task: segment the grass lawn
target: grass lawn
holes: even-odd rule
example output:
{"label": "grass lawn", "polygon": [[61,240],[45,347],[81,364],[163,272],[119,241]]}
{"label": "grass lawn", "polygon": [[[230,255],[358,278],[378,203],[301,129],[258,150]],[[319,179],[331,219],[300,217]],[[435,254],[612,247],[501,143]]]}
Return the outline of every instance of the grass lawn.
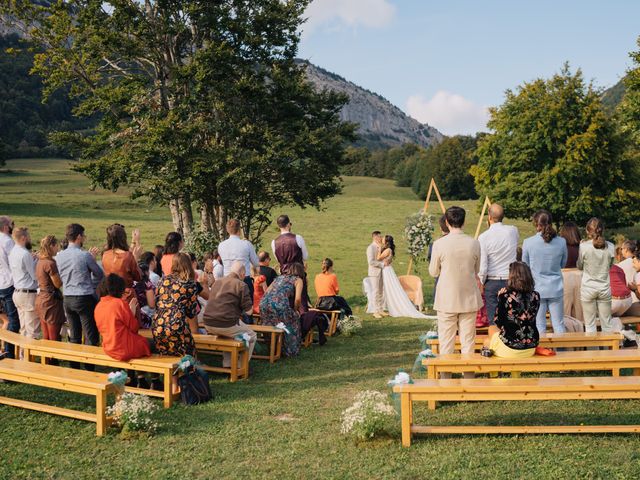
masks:
{"label": "grass lawn", "polygon": [[[398,435],[358,444],[340,435],[340,412],[351,404],[354,393],[367,389],[386,390],[386,382],[400,368],[410,369],[419,348],[417,337],[431,326],[420,320],[390,319],[379,321],[365,316],[365,326],[358,336],[331,338],[326,346],[304,349],[299,357],[272,365],[255,360],[255,375],[249,380],[231,384],[221,377],[211,377],[216,400],[206,405],[191,407],[177,406],[160,414],[161,430],[153,438],[124,441],[114,435],[97,439],[93,424],[7,407],[0,407],[0,474],[7,478],[260,478],[540,478],[639,478],[640,438],[632,435],[452,436],[419,437],[410,449],[402,449]],[[66,161],[24,160],[7,162],[10,173],[0,173],[0,214],[13,215],[17,224],[30,226],[36,240],[46,233],[62,234],[68,221],[78,221],[87,227],[91,244],[102,244],[105,226],[115,221],[141,229],[144,243],[149,247],[160,242],[171,226],[167,211],[128,200],[125,194],[88,191],[86,179],[68,171]],[[405,273],[407,261],[401,236],[405,217],[423,206],[407,189],[396,188],[391,181],[362,178],[345,178],[345,194],[329,201],[323,211],[289,209],[295,231],[304,235],[310,247],[312,275],[325,255],[334,258],[344,294],[362,311],[361,280],[366,273],[365,253],[370,231],[376,228],[394,235],[398,241],[397,271]],[[640,401],[585,401],[581,402],[498,402],[449,404],[432,413],[421,407],[415,410],[419,420],[443,424],[640,423]],[[46,401],[62,406],[92,409],[91,402],[82,396],[11,384],[1,384],[0,395]],[[469,210],[468,232],[473,233],[477,219],[476,202],[458,202]],[[531,233],[530,226],[518,221],[523,238]],[[427,293],[432,282],[422,273]]]}

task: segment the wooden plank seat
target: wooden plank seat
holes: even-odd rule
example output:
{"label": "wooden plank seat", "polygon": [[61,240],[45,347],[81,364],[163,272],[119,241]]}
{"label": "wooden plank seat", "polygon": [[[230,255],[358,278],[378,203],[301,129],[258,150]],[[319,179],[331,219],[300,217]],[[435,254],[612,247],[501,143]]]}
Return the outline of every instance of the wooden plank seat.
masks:
{"label": "wooden plank seat", "polygon": [[252,357],[258,359],[264,359],[269,360],[271,364],[275,363],[281,356],[284,331],[273,326],[263,325],[257,325],[253,324],[248,326],[257,333],[259,341],[269,346],[269,355],[261,355],[254,353]]}
{"label": "wooden plank seat", "polygon": [[171,407],[177,394],[174,387],[172,379],[181,358],[169,356],[154,355],[145,358],[135,359],[125,362],[114,359],[105,353],[102,347],[45,340],[37,340],[4,330],[0,330],[0,338],[17,346],[22,351],[24,360],[33,361],[34,357],[40,357],[42,364],[46,364],[50,359],[62,360],[126,370],[134,370],[138,372],[163,375],[163,391],[126,387],[127,391],[134,393],[162,398],[165,409]]}
{"label": "wooden plank seat", "polygon": [[[230,353],[231,357],[231,367],[217,366],[213,366],[203,363],[202,368],[208,371],[229,374],[231,382],[235,382],[239,379],[249,378],[249,363],[248,352],[245,346],[244,342],[225,337],[215,335],[199,334],[193,334],[196,345],[196,351],[201,352],[219,354]],[[152,332],[147,329],[139,331],[139,334],[148,338],[152,338]]]}
{"label": "wooden plank seat", "polygon": [[96,397],[96,404],[95,413],[91,413],[2,396],[0,396],[0,404],[8,405],[92,422],[96,423],[96,434],[100,436],[105,435],[107,426],[110,422],[106,415],[107,403],[107,395],[116,391],[115,386],[108,381],[107,374],[34,363],[25,361],[10,359],[0,360],[0,379],[13,382],[49,388],[88,395]]}
{"label": "wooden plank seat", "polygon": [[624,325],[633,325],[635,328],[636,332],[640,332],[640,316],[624,316],[619,318]]}
{"label": "wooden plank seat", "polygon": [[[617,350],[624,337],[619,333],[614,333],[596,332],[592,333],[576,332],[568,332],[566,333],[549,333],[543,334],[540,338],[540,346],[547,348],[574,348],[603,347]],[[436,355],[439,351],[439,339],[427,339],[426,343]],[[475,350],[479,351],[488,337],[485,335],[476,335],[475,344]],[[459,353],[461,346],[459,337],[456,336],[455,351]]]}
{"label": "wooden plank seat", "polygon": [[341,311],[339,310],[323,310],[315,308],[310,308],[310,311],[313,311],[325,314],[329,320],[329,325],[326,331],[328,336],[332,336],[336,333],[338,325],[338,321]]}
{"label": "wooden plank seat", "polygon": [[470,379],[418,380],[411,384],[396,385],[393,390],[400,395],[401,407],[402,445],[409,448],[411,442],[411,435],[416,433],[437,434],[533,434],[566,433],[640,433],[640,425],[589,425],[533,426],[420,426],[413,424],[413,403],[423,401],[430,403],[438,401],[550,400],[640,399],[640,383],[637,377],[556,377],[550,378],[497,379]]}

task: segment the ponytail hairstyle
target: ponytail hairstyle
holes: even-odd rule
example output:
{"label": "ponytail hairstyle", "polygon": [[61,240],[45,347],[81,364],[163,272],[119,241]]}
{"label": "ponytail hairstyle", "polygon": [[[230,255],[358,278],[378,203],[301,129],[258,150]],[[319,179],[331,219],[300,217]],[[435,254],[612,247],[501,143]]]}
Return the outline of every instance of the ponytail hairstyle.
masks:
{"label": "ponytail hairstyle", "polygon": [[329,269],[333,267],[333,261],[329,258],[325,258],[322,263],[322,268],[321,266],[322,272],[323,274],[328,273]]}
{"label": "ponytail hairstyle", "polygon": [[538,232],[540,232],[545,243],[551,242],[557,235],[555,230],[552,225],[552,217],[551,213],[546,210],[538,210],[533,217],[533,222]]}
{"label": "ponytail hairstyle", "polygon": [[604,223],[599,219],[593,216],[587,223],[586,227],[586,231],[588,238],[592,240],[594,248],[599,249],[604,249],[606,246],[606,242],[603,234],[604,230]]}
{"label": "ponytail hairstyle", "polygon": [[393,237],[390,235],[385,235],[384,240],[384,245],[385,249],[390,249],[392,253],[392,256],[395,256],[395,245]]}

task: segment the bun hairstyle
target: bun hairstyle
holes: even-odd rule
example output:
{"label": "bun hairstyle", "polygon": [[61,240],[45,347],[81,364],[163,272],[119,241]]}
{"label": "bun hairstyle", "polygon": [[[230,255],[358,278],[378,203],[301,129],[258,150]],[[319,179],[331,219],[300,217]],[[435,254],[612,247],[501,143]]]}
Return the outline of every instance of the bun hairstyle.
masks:
{"label": "bun hairstyle", "polygon": [[631,253],[632,257],[637,255],[638,251],[638,246],[636,241],[632,240],[625,240],[621,246],[622,249],[626,249],[627,250]]}
{"label": "bun hairstyle", "polygon": [[384,240],[384,247],[390,249],[392,252],[392,256],[395,256],[395,245],[393,237],[390,235],[385,235]]}
{"label": "bun hairstyle", "polygon": [[533,222],[538,232],[540,232],[545,243],[551,242],[557,235],[557,234],[552,224],[552,217],[551,213],[545,210],[538,210],[533,217]]}
{"label": "bun hairstyle", "polygon": [[331,267],[332,269],[333,265],[333,261],[329,258],[325,258],[322,262],[322,268],[321,266],[322,272],[323,274],[328,272]]}
{"label": "bun hairstyle", "polygon": [[606,242],[603,234],[604,232],[604,224],[599,218],[593,217],[587,222],[586,229],[587,236],[592,240],[594,248],[599,249],[604,249],[606,246]]}

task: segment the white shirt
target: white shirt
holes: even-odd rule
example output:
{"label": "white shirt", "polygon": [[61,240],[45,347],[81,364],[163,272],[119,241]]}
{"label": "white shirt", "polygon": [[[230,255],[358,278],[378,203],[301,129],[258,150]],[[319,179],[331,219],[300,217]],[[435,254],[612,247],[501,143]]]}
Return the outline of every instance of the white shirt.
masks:
{"label": "white shirt", "polygon": [[245,276],[251,276],[251,265],[259,267],[259,260],[252,244],[247,240],[242,239],[236,235],[231,235],[228,239],[220,243],[218,247],[218,251],[222,260],[224,271],[224,276],[227,276],[231,271],[232,264],[236,261],[242,261],[245,265]]}
{"label": "white shirt", "polygon": [[216,280],[224,277],[224,268],[222,264],[218,260],[214,260],[213,263],[213,275]]}
{"label": "white shirt", "polygon": [[[624,271],[627,284],[632,282],[636,282],[636,278],[637,273],[633,266],[633,258],[628,258],[618,263],[618,266]],[[638,298],[634,292],[631,293],[633,302],[637,302]]]}
{"label": "white shirt", "polygon": [[13,285],[12,275],[11,274],[8,257],[15,244],[11,236],[4,233],[0,233],[0,289],[7,289]]}
{"label": "white shirt", "polygon": [[14,286],[17,289],[22,289],[37,290],[38,284],[35,273],[35,260],[30,252],[22,246],[15,245],[9,254],[9,263]]}
{"label": "white shirt", "polygon": [[149,280],[155,288],[156,287],[159,285],[159,284],[161,280],[161,277],[156,273],[152,271],[150,271],[149,274]]}
{"label": "white shirt", "polygon": [[[296,239],[296,243],[301,250],[302,252],[303,261],[307,262],[308,256],[308,252],[304,238],[300,235],[297,234],[295,235]],[[275,250],[275,240],[272,240],[271,244],[271,248],[274,255],[277,258]],[[284,232],[284,233],[288,233],[289,232]],[[280,234],[281,236],[283,233]]]}
{"label": "white shirt", "polygon": [[509,274],[509,265],[517,259],[517,250],[519,238],[519,234],[517,228],[511,225],[504,225],[502,222],[492,223],[489,229],[481,234],[478,239],[481,247],[481,257],[479,273],[479,277],[483,283],[489,278],[498,278],[507,279]]}

